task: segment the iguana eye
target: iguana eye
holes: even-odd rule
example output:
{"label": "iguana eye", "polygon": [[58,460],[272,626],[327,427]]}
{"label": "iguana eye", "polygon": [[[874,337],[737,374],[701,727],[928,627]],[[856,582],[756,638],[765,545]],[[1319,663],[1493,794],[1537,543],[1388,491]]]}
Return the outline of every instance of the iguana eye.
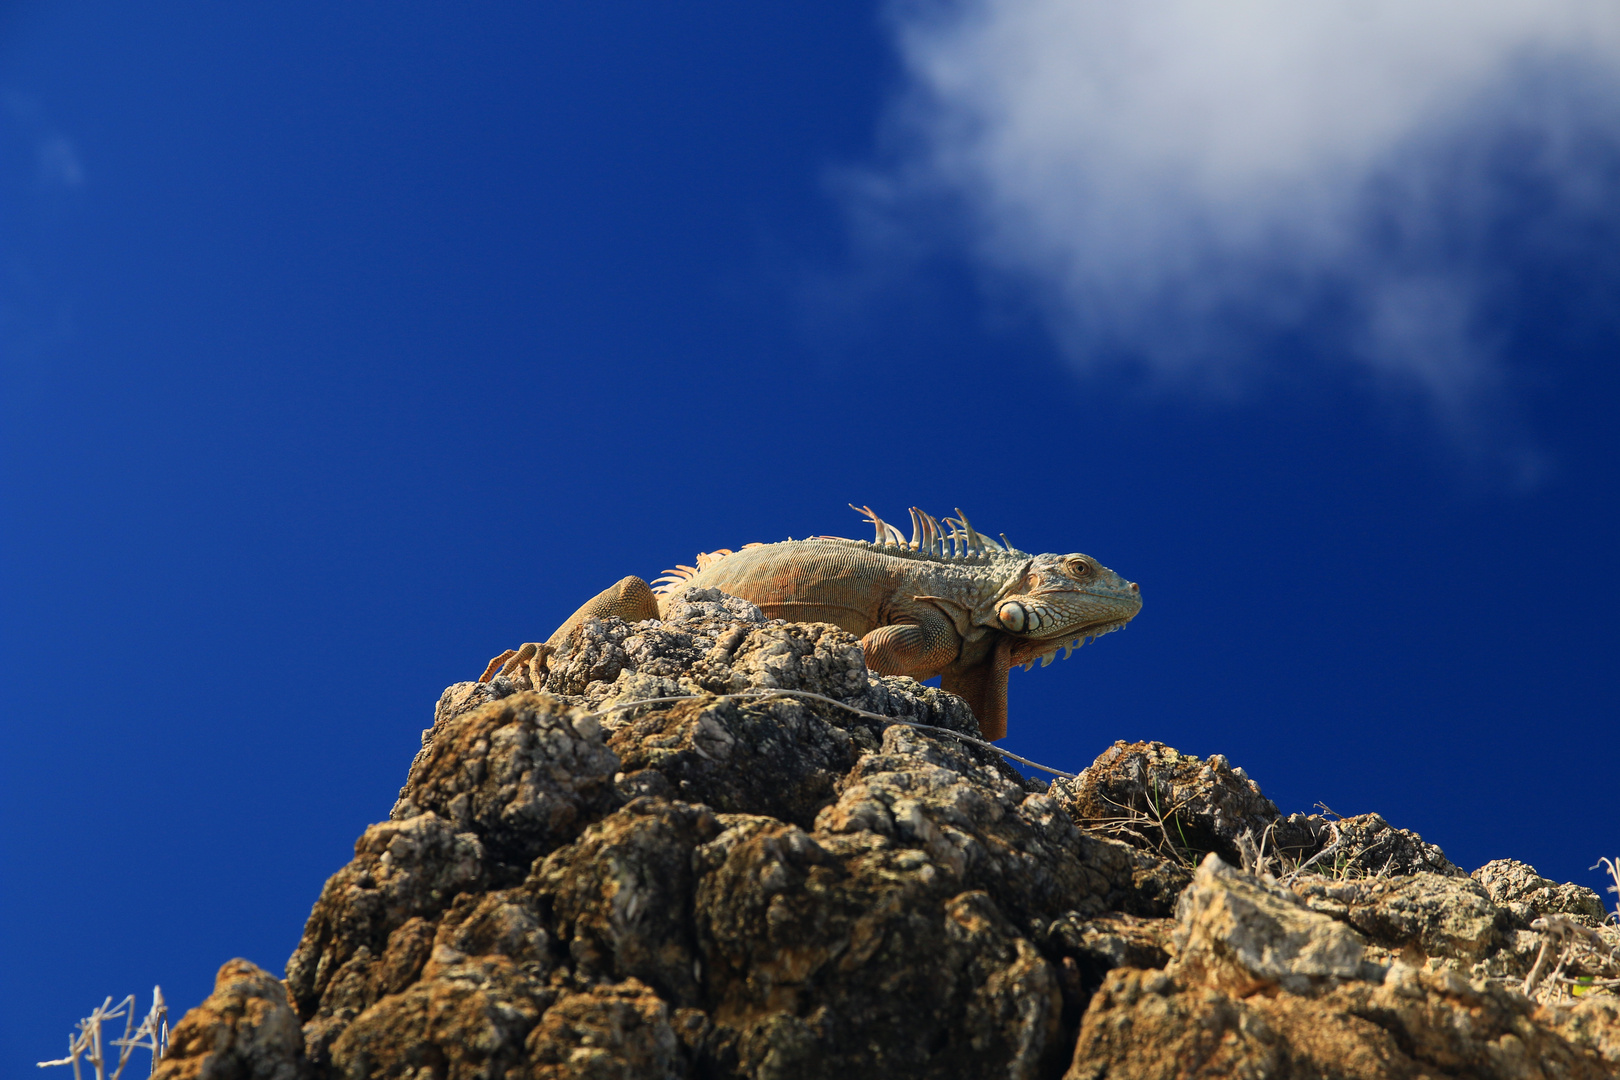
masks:
{"label": "iguana eye", "polygon": [[1064,570],[1070,576],[1077,579],[1081,579],[1091,574],[1091,567],[1084,559],[1076,557],[1069,557],[1064,560]]}

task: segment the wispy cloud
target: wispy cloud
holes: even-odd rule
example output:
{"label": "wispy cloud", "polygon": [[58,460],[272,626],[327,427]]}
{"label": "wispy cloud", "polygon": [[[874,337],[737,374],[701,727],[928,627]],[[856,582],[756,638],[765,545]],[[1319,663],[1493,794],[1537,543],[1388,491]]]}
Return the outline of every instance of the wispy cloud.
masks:
{"label": "wispy cloud", "polygon": [[[0,215],[0,380],[41,368],[42,362],[74,337],[73,305],[61,285],[60,267],[62,246],[57,229],[64,216],[72,212],[86,183],[86,173],[75,143],[51,123],[37,97],[0,88]],[[9,380],[4,390],[7,404],[24,402],[32,392]]]}
{"label": "wispy cloud", "polygon": [[84,169],[75,145],[67,136],[51,128],[37,99],[32,96],[6,91],[0,99],[11,119],[28,141],[34,162],[35,181],[42,188],[79,188],[85,181]]}
{"label": "wispy cloud", "polygon": [[858,220],[891,242],[922,214],[935,232],[943,220],[979,264],[1037,298],[1056,336],[1079,364],[1130,363],[1174,385],[1230,387],[1253,377],[1257,345],[1302,331],[1318,339],[1296,352],[1329,355],[1421,388],[1447,412],[1464,413],[1496,384],[1501,367],[1483,306],[1499,284],[1488,241],[1504,220],[1533,215],[1549,243],[1590,216],[1620,214],[1620,192],[1604,169],[1620,140],[1620,9],[1610,0],[1175,0],[960,0],[903,4],[890,11],[908,82],[888,122],[888,159],[852,183]]}
{"label": "wispy cloud", "polygon": [[70,188],[80,187],[84,182],[84,171],[73,143],[65,137],[57,135],[44,140],[36,149],[37,175],[42,186],[58,185]]}

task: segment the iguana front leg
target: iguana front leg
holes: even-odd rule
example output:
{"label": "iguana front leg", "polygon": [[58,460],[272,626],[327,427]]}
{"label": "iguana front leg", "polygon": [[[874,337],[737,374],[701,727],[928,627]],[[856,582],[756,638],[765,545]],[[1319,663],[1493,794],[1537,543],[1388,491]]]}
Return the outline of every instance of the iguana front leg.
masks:
{"label": "iguana front leg", "polygon": [[617,616],[629,624],[659,618],[657,599],[647,582],[637,576],[627,576],[582,605],[543,643],[527,643],[517,650],[507,650],[492,660],[478,681],[487,682],[501,675],[510,676],[526,670],[537,689],[542,684],[550,656],[558,651],[589,621]]}
{"label": "iguana front leg", "polygon": [[864,635],[861,642],[868,668],[880,674],[908,676],[920,680],[940,674],[956,659],[960,651],[962,640],[952,622],[936,611],[925,609],[912,616],[916,621],[880,626]]}

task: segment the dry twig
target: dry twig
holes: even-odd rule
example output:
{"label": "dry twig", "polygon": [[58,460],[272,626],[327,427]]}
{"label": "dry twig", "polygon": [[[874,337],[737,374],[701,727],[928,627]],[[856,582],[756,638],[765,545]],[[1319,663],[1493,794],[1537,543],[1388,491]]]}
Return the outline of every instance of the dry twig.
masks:
{"label": "dry twig", "polygon": [[[1602,867],[1606,869],[1614,883],[1606,888],[1606,892],[1615,893],[1620,897],[1620,859],[1613,859],[1602,857],[1591,869]],[[1617,908],[1615,914],[1610,917],[1620,921],[1620,899],[1617,899]]]}
{"label": "dry twig", "polygon": [[[733,698],[764,697],[780,695],[814,700],[830,704],[862,717],[886,724],[901,724],[922,730],[945,735],[995,753],[1038,770],[1069,780],[1076,779],[1076,774],[1045,766],[982,740],[951,729],[884,715],[859,708],[827,696],[807,691],[767,688],[758,688],[714,696],[717,702]],[[644,699],[621,703],[587,715],[594,718],[605,716],[610,713],[643,705],[670,703],[691,700],[700,695],[679,695]]]}
{"label": "dry twig", "polygon": [[[150,1076],[168,1044],[167,1009],[160,988],[154,986],[152,1006],[137,1029],[134,1025],[135,996],[131,994],[114,1007],[110,996],[87,1017],[77,1022],[78,1034],[70,1037],[68,1056],[61,1059],[36,1063],[40,1068],[68,1064],[73,1067],[75,1080],[81,1080],[81,1059],[94,1067],[96,1080],[119,1080],[134,1050],[138,1048],[147,1050],[151,1053]],[[123,1037],[104,1041],[102,1024],[120,1018],[126,1020]],[[106,1046],[116,1047],[119,1051],[117,1063],[110,1076],[107,1072]]]}
{"label": "dry twig", "polygon": [[1310,858],[1297,866],[1282,878],[1282,884],[1288,884],[1302,873],[1321,859],[1339,848],[1343,839],[1342,834],[1335,823],[1331,819],[1325,821],[1332,834],[1332,841]]}
{"label": "dry twig", "polygon": [[[1099,793],[1099,797],[1121,812],[1121,816],[1102,818],[1077,818],[1075,824],[1084,829],[1115,835],[1127,835],[1135,838],[1145,848],[1158,851],[1190,867],[1196,862],[1191,856],[1196,852],[1181,833],[1180,822],[1174,816],[1196,796],[1196,792],[1174,804],[1161,815],[1154,800],[1149,798],[1150,813],[1131,807]],[[1167,820],[1174,820],[1184,842],[1179,847],[1168,833]],[[1133,826],[1143,826],[1158,830],[1162,839],[1156,842]]]}
{"label": "dry twig", "polygon": [[[1603,934],[1567,916],[1548,914],[1531,921],[1531,928],[1543,933],[1543,939],[1532,967],[1521,986],[1521,992],[1530,997],[1536,997],[1538,989],[1544,983],[1554,988],[1554,996],[1561,998],[1567,991],[1567,985],[1598,985],[1594,982],[1584,982],[1565,977],[1563,971],[1573,961],[1578,960],[1588,969],[1616,971],[1616,947]],[[1557,960],[1550,975],[1544,974],[1555,949]],[[1610,985],[1611,980],[1604,980],[1602,985]]]}

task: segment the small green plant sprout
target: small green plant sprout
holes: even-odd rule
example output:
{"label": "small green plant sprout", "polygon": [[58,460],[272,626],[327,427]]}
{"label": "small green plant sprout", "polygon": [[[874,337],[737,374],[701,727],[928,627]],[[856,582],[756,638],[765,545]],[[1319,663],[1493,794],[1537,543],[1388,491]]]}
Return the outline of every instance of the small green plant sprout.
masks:
{"label": "small green plant sprout", "polygon": [[[83,1080],[80,1062],[87,1062],[94,1070],[95,1080],[119,1080],[134,1051],[145,1048],[150,1054],[149,1077],[154,1071],[168,1043],[167,1009],[160,988],[154,986],[152,1007],[137,1028],[134,1023],[136,998],[132,993],[114,1007],[110,996],[88,1016],[78,1022],[76,1035],[71,1035],[68,1055],[61,1059],[36,1063],[41,1067],[72,1065],[75,1080]],[[123,1037],[104,1041],[103,1025],[120,1018],[126,1020]],[[109,1075],[106,1046],[119,1050],[116,1065]]]}

